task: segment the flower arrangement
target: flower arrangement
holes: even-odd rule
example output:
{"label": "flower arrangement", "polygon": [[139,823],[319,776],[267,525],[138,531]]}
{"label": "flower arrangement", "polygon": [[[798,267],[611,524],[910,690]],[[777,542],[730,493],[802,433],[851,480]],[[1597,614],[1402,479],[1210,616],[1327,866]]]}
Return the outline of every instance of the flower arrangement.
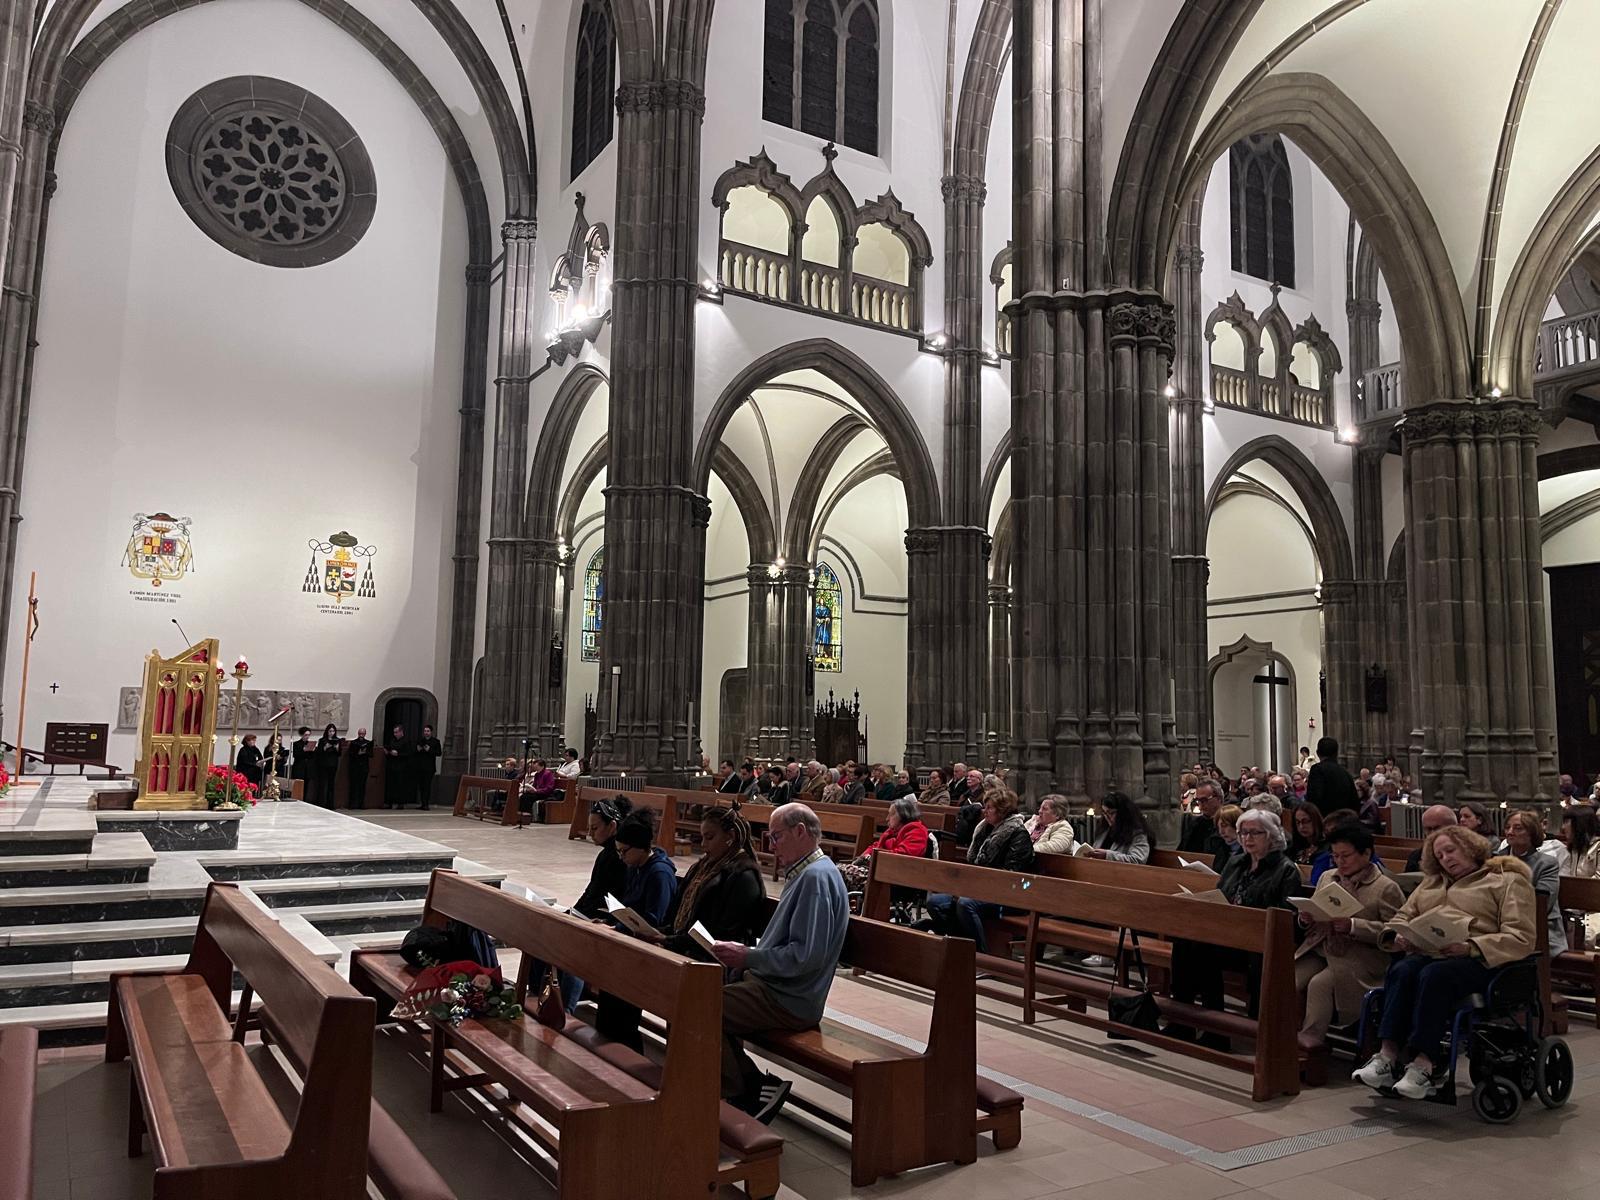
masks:
{"label": "flower arrangement", "polygon": [[505,983],[499,969],[485,967],[474,961],[460,960],[423,969],[394,1008],[393,1016],[401,1021],[428,1018],[451,1025],[457,1025],[467,1018],[513,1020],[521,1017],[523,1009],[516,997],[514,988]]}
{"label": "flower arrangement", "polygon": [[9,791],[13,783],[12,779],[8,771],[4,765],[0,763],[0,796]]}
{"label": "flower arrangement", "polygon": [[205,797],[208,809],[247,810],[257,804],[259,788],[242,774],[230,771],[228,766],[214,764],[208,767],[205,783]]}

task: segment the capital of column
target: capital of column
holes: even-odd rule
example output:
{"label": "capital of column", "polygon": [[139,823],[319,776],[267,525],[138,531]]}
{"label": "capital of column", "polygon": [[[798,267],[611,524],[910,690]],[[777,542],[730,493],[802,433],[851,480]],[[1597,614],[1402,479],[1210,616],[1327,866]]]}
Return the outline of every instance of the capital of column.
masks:
{"label": "capital of column", "polygon": [[1320,585],[1320,601],[1324,607],[1354,604],[1356,596],[1356,586],[1353,580],[1332,580],[1324,579]]}
{"label": "capital of column", "polygon": [[1191,270],[1198,271],[1203,268],[1205,256],[1201,246],[1196,243],[1180,243],[1175,254],[1175,265],[1181,270]]}
{"label": "capital of column", "polygon": [[29,98],[25,103],[23,114],[23,127],[28,130],[48,135],[53,132],[56,126],[56,117],[54,109]]}
{"label": "capital of column", "polygon": [[747,580],[751,585],[776,588],[781,587],[804,587],[809,585],[811,567],[807,564],[785,563],[781,565],[775,562],[751,562],[747,569]]}
{"label": "capital of column", "polygon": [[977,526],[934,526],[908,529],[905,536],[905,542],[908,554],[930,554],[946,551],[953,545],[967,539],[975,541],[983,559],[988,560],[992,547],[992,539],[984,528]]}
{"label": "capital of column", "polygon": [[523,556],[525,561],[540,565],[551,565],[558,568],[565,564],[563,553],[567,545],[562,541],[540,538],[523,540]]}
{"label": "capital of column", "polygon": [[671,110],[687,110],[703,118],[705,110],[705,96],[702,88],[685,80],[656,80],[640,82],[626,82],[619,86],[616,96],[616,108],[619,113],[630,113]]}
{"label": "capital of column", "polygon": [[534,217],[509,219],[503,222],[501,227],[502,241],[506,243],[519,242],[531,242],[536,240],[538,223]]}
{"label": "capital of column", "polygon": [[1543,419],[1538,407],[1529,401],[1518,398],[1502,398],[1489,401],[1447,400],[1406,410],[1401,428],[1406,446],[1438,441],[1495,440],[1515,439],[1536,442],[1540,436]]}
{"label": "capital of column", "polygon": [[1174,307],[1158,300],[1134,303],[1128,302],[1112,304],[1109,314],[1109,339],[1112,345],[1124,342],[1154,343],[1170,350],[1175,344],[1176,330]]}
{"label": "capital of column", "polygon": [[983,204],[986,200],[987,190],[985,181],[979,176],[968,174],[951,174],[943,177],[941,181],[941,193],[944,200],[969,201]]}
{"label": "capital of column", "polygon": [[491,264],[469,263],[465,270],[465,280],[468,286],[486,286],[491,282],[493,269]]}
{"label": "capital of column", "polygon": [[988,600],[990,607],[1002,607],[1009,606],[1011,599],[1011,588],[1005,584],[990,583],[987,590]]}

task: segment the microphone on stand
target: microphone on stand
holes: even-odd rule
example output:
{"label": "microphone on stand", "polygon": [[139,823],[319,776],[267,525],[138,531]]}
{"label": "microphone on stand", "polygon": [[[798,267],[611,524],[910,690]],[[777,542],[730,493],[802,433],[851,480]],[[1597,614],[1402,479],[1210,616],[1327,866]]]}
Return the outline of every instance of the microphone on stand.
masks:
{"label": "microphone on stand", "polygon": [[175,617],[171,619],[171,623],[176,627],[183,638],[186,644],[193,644],[178,621]]}

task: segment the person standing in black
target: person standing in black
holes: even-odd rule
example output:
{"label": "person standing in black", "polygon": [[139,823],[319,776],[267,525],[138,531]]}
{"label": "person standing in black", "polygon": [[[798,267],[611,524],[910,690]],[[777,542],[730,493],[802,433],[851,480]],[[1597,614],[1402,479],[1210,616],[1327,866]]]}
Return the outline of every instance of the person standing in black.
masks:
{"label": "person standing in black", "polygon": [[442,744],[434,735],[432,725],[423,725],[421,739],[417,742],[413,758],[413,775],[420,808],[425,811],[429,809],[432,785],[438,766],[438,760],[442,753]]}
{"label": "person standing in black", "polygon": [[412,744],[402,725],[396,724],[386,738],[384,746],[385,762],[385,775],[384,808],[403,808],[411,793],[411,768]]}
{"label": "person standing in black", "polygon": [[291,778],[301,783],[301,799],[308,802],[312,796],[312,770],[315,753],[315,743],[311,740],[309,727],[299,727],[297,738],[292,747],[293,754],[291,768]]}
{"label": "person standing in black", "polygon": [[252,733],[243,735],[242,742],[235,759],[235,770],[259,788],[263,782],[262,765],[263,754],[256,744],[256,735]]}
{"label": "person standing in black", "polygon": [[344,744],[334,724],[329,723],[317,743],[314,752],[312,777],[311,802],[330,810],[335,807],[334,787],[339,760]]}
{"label": "person standing in black", "polygon": [[1313,805],[1322,813],[1330,813],[1345,809],[1359,809],[1361,802],[1352,776],[1338,761],[1339,745],[1333,737],[1322,737],[1317,744],[1318,761],[1309,770],[1305,801]]}
{"label": "person standing in black", "polygon": [[358,728],[357,736],[349,745],[350,761],[348,771],[348,807],[352,809],[363,809],[374,746],[373,742],[367,737],[367,728]]}

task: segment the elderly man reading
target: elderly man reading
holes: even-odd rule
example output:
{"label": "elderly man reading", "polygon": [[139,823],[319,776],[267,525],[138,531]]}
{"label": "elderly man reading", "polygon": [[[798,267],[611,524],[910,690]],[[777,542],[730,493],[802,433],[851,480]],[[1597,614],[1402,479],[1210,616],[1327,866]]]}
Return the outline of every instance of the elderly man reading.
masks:
{"label": "elderly man reading", "polygon": [[804,805],[791,802],[772,811],[768,836],[774,854],[784,871],[783,895],[756,947],[730,942],[715,942],[714,954],[724,966],[744,974],[723,989],[722,1095],[769,1125],[787,1099],[791,1082],[761,1073],[741,1047],[742,1037],[768,1030],[798,1031],[819,1025],[848,927],[848,902],[839,872],[820,850],[821,827],[815,812]]}

